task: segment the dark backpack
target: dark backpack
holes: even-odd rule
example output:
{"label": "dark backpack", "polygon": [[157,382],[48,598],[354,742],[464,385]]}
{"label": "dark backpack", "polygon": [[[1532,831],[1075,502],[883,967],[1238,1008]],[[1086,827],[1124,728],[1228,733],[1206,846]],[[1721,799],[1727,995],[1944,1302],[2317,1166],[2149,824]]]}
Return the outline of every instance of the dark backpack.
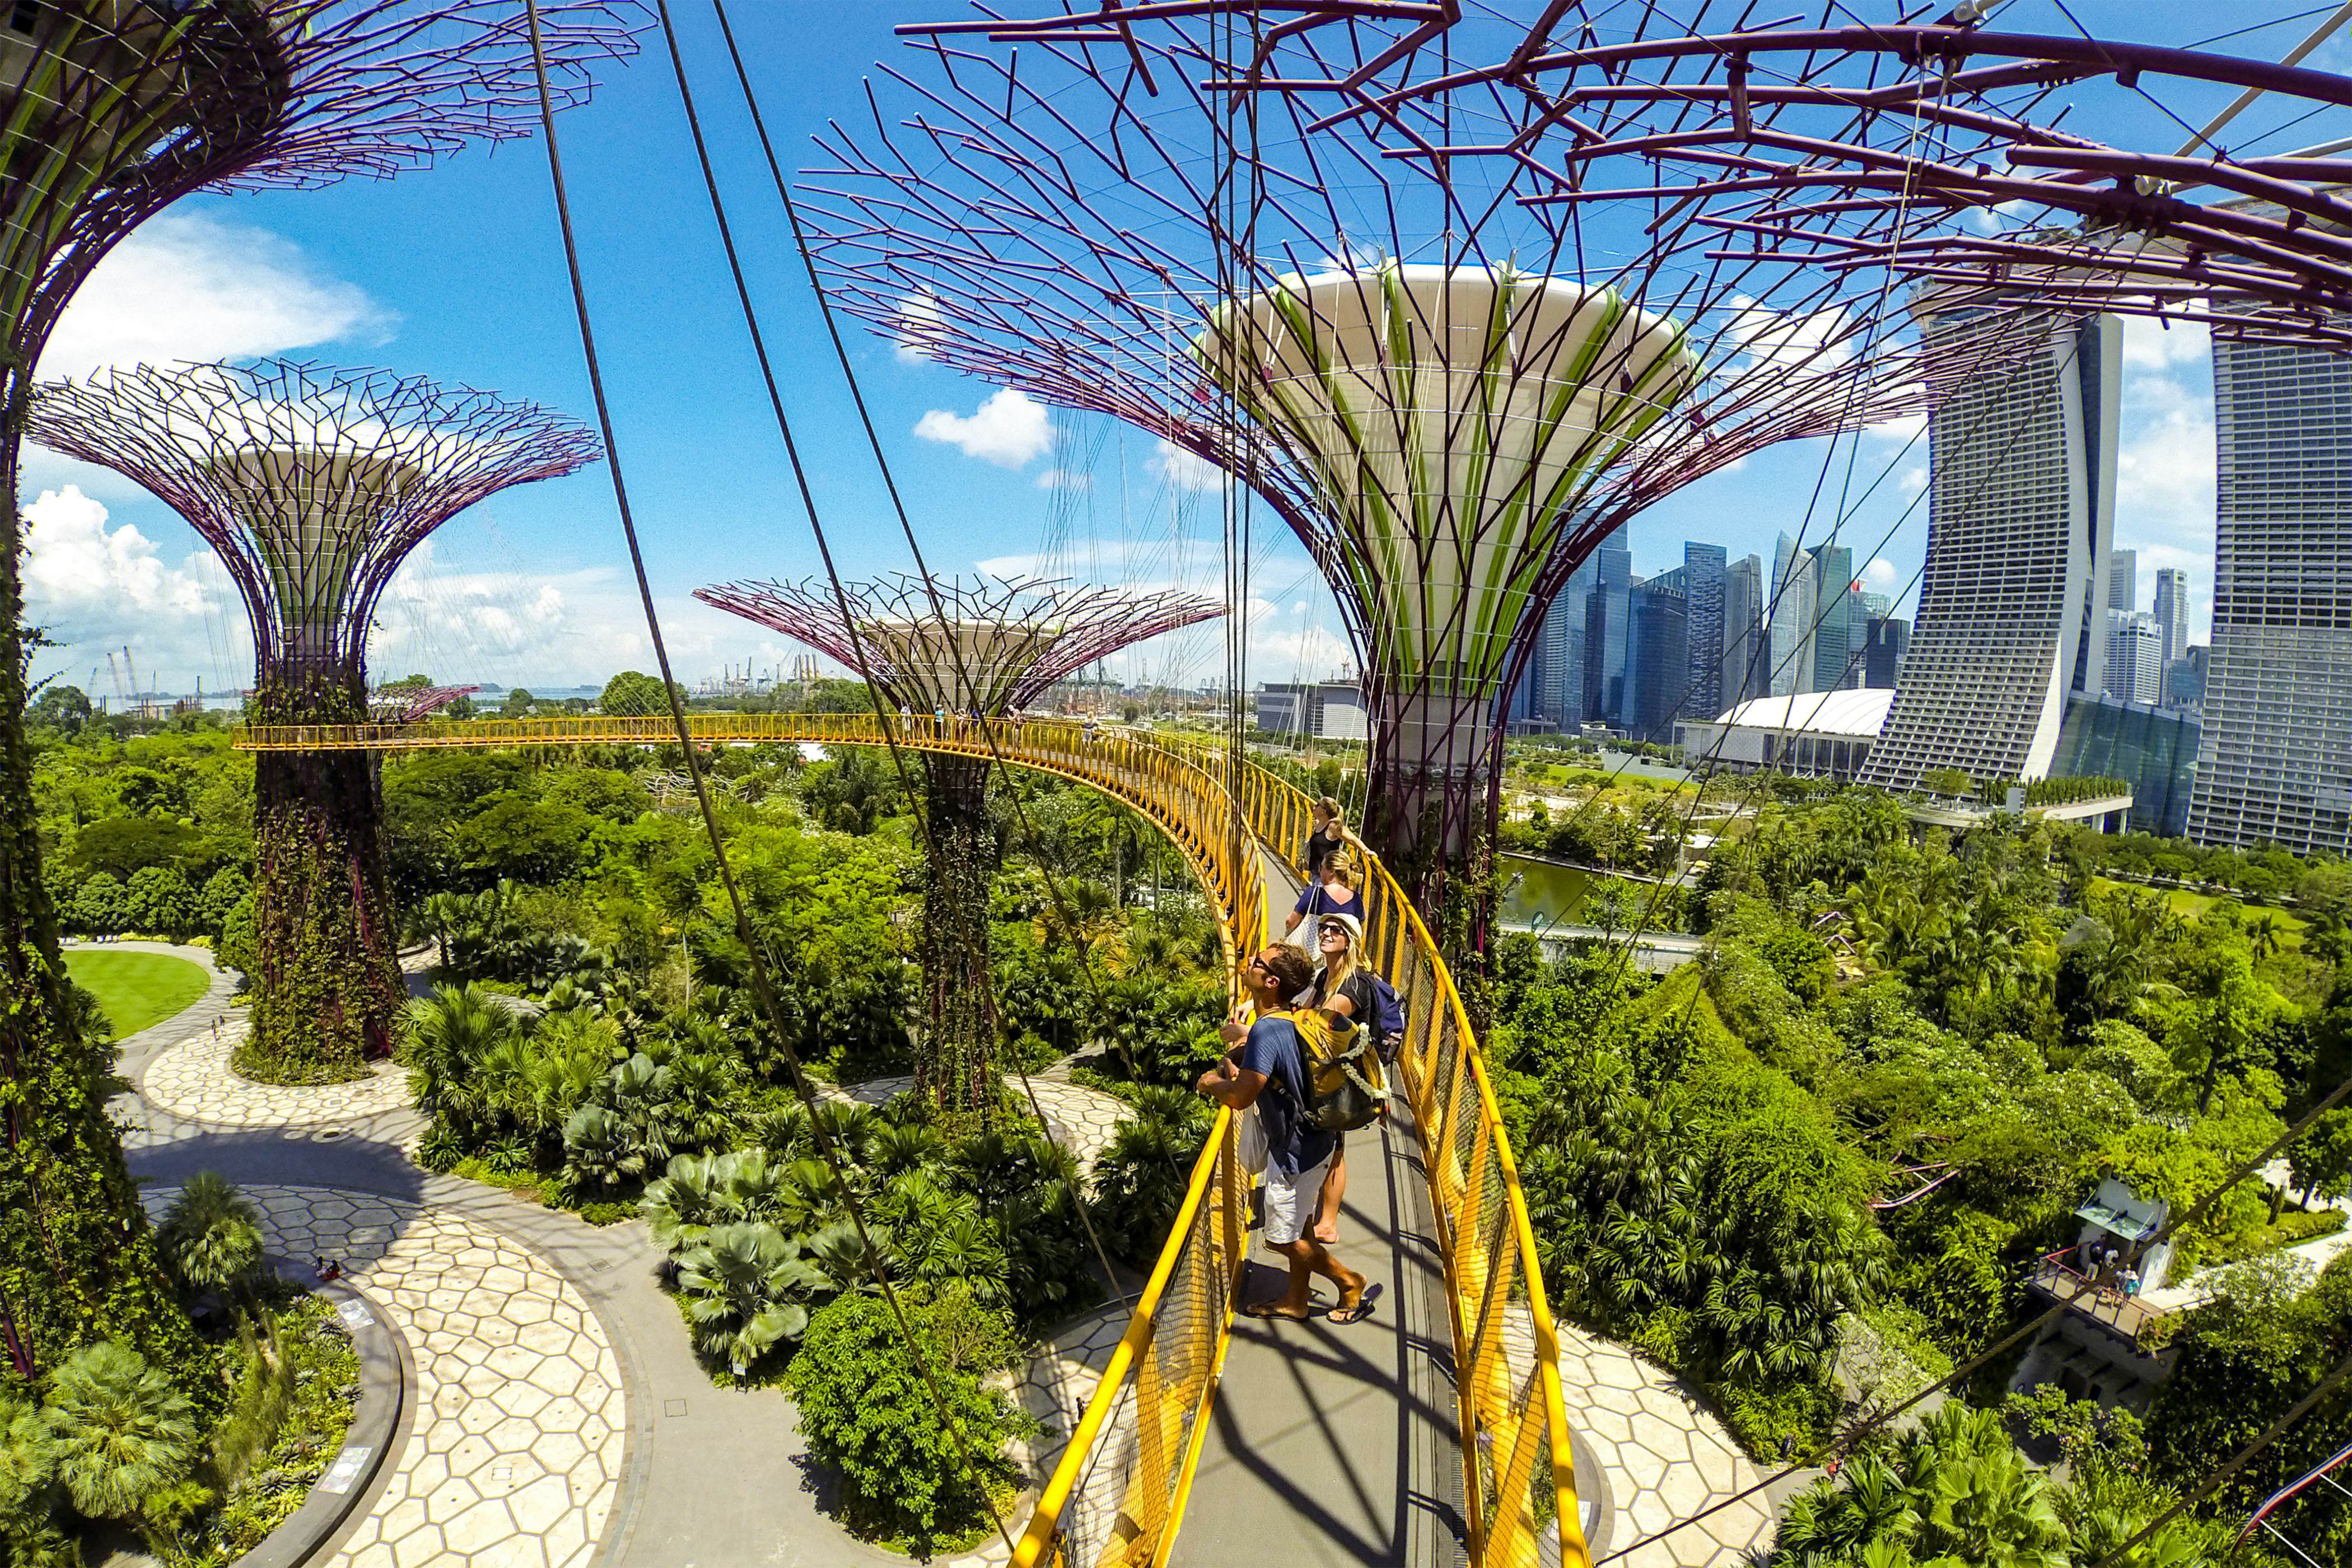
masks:
{"label": "dark backpack", "polygon": [[1371,1024],[1381,1054],[1385,1060],[1393,1062],[1402,1047],[1407,1023],[1405,1012],[1400,997],[1387,980],[1376,973],[1367,970],[1372,984],[1374,998]]}

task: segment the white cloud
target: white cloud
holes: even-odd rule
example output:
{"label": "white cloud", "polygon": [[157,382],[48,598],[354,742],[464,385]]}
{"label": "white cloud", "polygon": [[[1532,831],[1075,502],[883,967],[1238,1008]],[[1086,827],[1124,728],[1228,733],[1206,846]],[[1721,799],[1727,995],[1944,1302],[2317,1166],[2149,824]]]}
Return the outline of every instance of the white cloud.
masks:
{"label": "white cloud", "polygon": [[1916,495],[1924,489],[1928,482],[1929,475],[1927,468],[1924,465],[1917,465],[1906,468],[1900,478],[1900,484],[1903,493]]}
{"label": "white cloud", "polygon": [[1871,560],[1863,570],[1862,580],[1870,591],[1891,595],[1903,580],[1903,576],[1890,561],[1880,555]]}
{"label": "white cloud", "polygon": [[1040,473],[1035,482],[1038,489],[1047,490],[1066,489],[1079,491],[1090,490],[1092,487],[1092,478],[1089,474],[1055,468],[1049,468]]}
{"label": "white cloud", "polygon": [[[2216,444],[2210,376],[2201,362],[2202,341],[2191,354],[2161,341],[2153,323],[2144,327],[2137,358],[2134,357],[2134,322],[2126,322],[2126,363],[2141,367],[2125,378],[2114,541],[2118,547],[2137,549],[2143,572],[2169,567],[2184,570],[2189,580],[2192,637],[2202,638],[2210,623],[2215,533]],[[2146,368],[2154,354],[2161,354],[2172,373]]]}
{"label": "white cloud", "polygon": [[1050,450],[1054,430],[1048,409],[1021,390],[1010,387],[998,389],[969,417],[940,409],[926,412],[917,423],[913,434],[924,439],[953,445],[968,456],[1009,468],[1018,468]]}
{"label": "white cloud", "polygon": [[175,564],[162,557],[155,543],[128,522],[110,526],[106,505],[69,486],[43,493],[25,509],[26,549],[23,570],[28,622],[42,628],[56,646],[40,650],[39,668],[106,696],[110,686],[90,673],[114,651],[129,646],[138,661],[142,687],[153,677],[164,689],[184,689],[194,672],[211,672],[215,688],[250,674],[250,645],[241,605],[225,571],[211,552],[200,549]]}
{"label": "white cloud", "polygon": [[163,215],[149,222],[101,260],[64,313],[38,363],[41,377],[80,376],[104,365],[236,359],[268,354],[349,338],[381,341],[396,320],[359,287],[318,273],[295,244],[269,232],[192,212]]}
{"label": "white cloud", "polygon": [[2210,329],[2203,323],[2168,323],[2139,317],[2126,317],[2123,322],[2123,363],[2129,369],[2165,370],[2171,366],[2191,364],[2208,360],[2210,353]]}
{"label": "white cloud", "polygon": [[1218,466],[1162,438],[1157,441],[1153,454],[1144,460],[1145,472],[1180,489],[1199,492],[1221,491],[1227,475]]}
{"label": "white cloud", "polygon": [[932,361],[943,335],[944,318],[934,293],[927,288],[908,293],[900,301],[895,355],[901,363],[919,364]]}

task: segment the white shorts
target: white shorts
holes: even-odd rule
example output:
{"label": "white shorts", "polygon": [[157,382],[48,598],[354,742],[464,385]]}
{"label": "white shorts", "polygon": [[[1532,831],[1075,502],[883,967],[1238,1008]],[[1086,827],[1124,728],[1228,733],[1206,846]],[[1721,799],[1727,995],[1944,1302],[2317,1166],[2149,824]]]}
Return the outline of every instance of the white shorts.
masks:
{"label": "white shorts", "polygon": [[1287,1176],[1270,1162],[1264,1173],[1262,1194],[1265,1242],[1277,1247],[1296,1242],[1309,1228],[1329,1164],[1328,1155],[1324,1162],[1301,1171],[1296,1177]]}

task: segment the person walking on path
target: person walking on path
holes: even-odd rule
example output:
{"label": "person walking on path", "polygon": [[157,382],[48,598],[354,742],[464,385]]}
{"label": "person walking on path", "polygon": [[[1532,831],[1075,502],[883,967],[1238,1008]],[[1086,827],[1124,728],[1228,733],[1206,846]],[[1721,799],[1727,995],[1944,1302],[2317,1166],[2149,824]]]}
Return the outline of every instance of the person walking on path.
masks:
{"label": "person walking on path", "polygon": [[1319,881],[1322,865],[1328,855],[1353,841],[1345,826],[1343,807],[1336,797],[1325,795],[1310,805],[1313,826],[1307,843],[1305,856],[1307,876],[1310,884]]}
{"label": "person walking on path", "polygon": [[1329,913],[1345,914],[1360,920],[1364,907],[1355,889],[1355,863],[1353,856],[1343,847],[1327,855],[1320,867],[1322,881],[1310,884],[1300,895],[1285,925],[1286,938],[1295,933],[1301,923],[1310,917]]}
{"label": "person walking on path", "polygon": [[[1307,992],[1298,999],[1298,1005],[1318,1007],[1346,1017],[1360,1028],[1372,1028],[1377,1016],[1373,976],[1358,961],[1363,929],[1358,916],[1328,912],[1318,917],[1318,945],[1323,963]],[[1319,1196],[1311,1233],[1316,1239],[1328,1245],[1338,1242],[1338,1223],[1347,1183],[1345,1133],[1339,1133]]]}
{"label": "person walking on path", "polygon": [[1338,1140],[1304,1123],[1302,1110],[1310,1097],[1305,1055],[1297,1028],[1286,1012],[1293,998],[1310,988],[1313,974],[1303,953],[1286,944],[1273,944],[1253,957],[1243,973],[1243,986],[1259,1016],[1251,1024],[1232,1020],[1223,1032],[1240,1048],[1200,1078],[1198,1092],[1236,1111],[1256,1107],[1266,1147],[1262,1204],[1265,1243],[1290,1264],[1288,1286],[1283,1296],[1244,1307],[1254,1318],[1306,1321],[1311,1314],[1309,1294],[1314,1276],[1320,1274],[1339,1289],[1339,1300],[1328,1317],[1334,1323],[1352,1323],[1363,1315],[1367,1278],[1346,1268],[1307,1229]]}

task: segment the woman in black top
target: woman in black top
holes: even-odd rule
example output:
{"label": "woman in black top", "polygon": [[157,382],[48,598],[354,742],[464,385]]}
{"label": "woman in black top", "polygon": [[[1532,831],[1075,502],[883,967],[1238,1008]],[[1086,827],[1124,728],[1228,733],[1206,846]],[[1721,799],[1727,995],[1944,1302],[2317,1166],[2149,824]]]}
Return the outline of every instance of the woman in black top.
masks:
{"label": "woman in black top", "polygon": [[1327,795],[1310,806],[1313,826],[1307,843],[1305,858],[1309,885],[1319,882],[1322,862],[1332,851],[1346,843],[1348,839],[1341,805],[1336,798]]}
{"label": "woman in black top", "polygon": [[[1375,1026],[1373,977],[1358,963],[1362,930],[1360,921],[1353,914],[1324,913],[1318,920],[1318,946],[1324,964],[1298,1005],[1320,1008],[1349,1019],[1360,1030]],[[1339,1216],[1346,1185],[1345,1142],[1342,1134],[1322,1186],[1311,1234],[1327,1245],[1337,1242]]]}

